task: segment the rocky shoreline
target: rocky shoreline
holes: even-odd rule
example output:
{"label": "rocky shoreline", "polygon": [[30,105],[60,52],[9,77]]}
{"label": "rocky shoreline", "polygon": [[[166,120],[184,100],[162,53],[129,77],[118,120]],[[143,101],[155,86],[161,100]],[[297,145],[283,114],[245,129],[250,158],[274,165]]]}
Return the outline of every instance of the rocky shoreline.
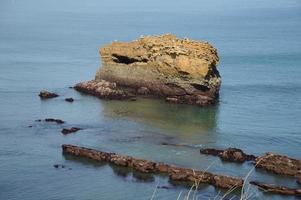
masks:
{"label": "rocky shoreline", "polygon": [[130,99],[135,95],[152,96],[162,98],[169,102],[184,104],[189,104],[203,106],[216,104],[218,102],[221,79],[217,66],[219,59],[216,49],[207,42],[196,41],[187,39],[180,39],[175,36],[170,34],[156,36],[149,36],[140,38],[131,42],[114,42],[99,49],[102,60],[102,67],[98,70],[94,80],[80,83],[73,87],[78,91],[106,99]]}

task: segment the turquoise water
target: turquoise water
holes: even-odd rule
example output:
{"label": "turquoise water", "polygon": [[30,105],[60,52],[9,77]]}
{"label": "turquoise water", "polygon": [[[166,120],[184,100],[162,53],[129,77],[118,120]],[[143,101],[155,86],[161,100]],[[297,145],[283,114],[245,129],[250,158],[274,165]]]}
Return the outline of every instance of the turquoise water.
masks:
{"label": "turquoise water", "polygon": [[[198,154],[200,147],[214,147],[223,148],[231,146],[240,148],[251,154],[259,155],[268,151],[284,154],[301,159],[301,22],[301,3],[297,0],[254,1],[238,0],[223,1],[211,0],[172,1],[104,0],[99,1],[59,0],[0,0],[0,200],[20,199],[25,200],[54,199],[150,199],[157,186],[170,186],[167,177],[149,177],[143,180],[136,174],[125,174],[124,170],[100,163],[63,156],[60,146],[65,143],[90,147],[98,149],[200,169],[208,169],[212,172],[244,177],[253,166],[250,164],[239,165],[228,163],[222,163],[219,159]],[[209,41],[218,49],[221,60],[219,67],[223,80],[219,106],[207,108],[168,104],[160,100],[140,99],[136,102],[103,101],[93,97],[80,94],[68,88],[78,82],[92,79],[100,64],[97,48],[114,40],[129,41],[142,35],[170,33],[180,36]],[[297,187],[294,179],[274,176],[259,170],[252,172],[251,180],[257,180]],[[176,199],[181,191],[183,196],[188,192],[187,187],[171,185],[171,189],[158,189],[154,199]],[[197,193],[200,199],[214,198],[220,191],[210,186],[202,186]],[[59,93],[61,97],[41,102],[37,95],[43,88]],[[253,188],[254,199],[293,199],[295,198],[264,194]],[[68,122],[63,125],[48,124],[34,121],[48,117],[59,118]],[[61,127],[80,126],[83,130],[71,135],[65,136],[60,133]],[[65,164],[67,169],[54,169],[53,164]],[[162,142],[185,144],[182,146],[164,146]],[[75,97],[75,102],[71,104],[64,101],[66,97]]]}

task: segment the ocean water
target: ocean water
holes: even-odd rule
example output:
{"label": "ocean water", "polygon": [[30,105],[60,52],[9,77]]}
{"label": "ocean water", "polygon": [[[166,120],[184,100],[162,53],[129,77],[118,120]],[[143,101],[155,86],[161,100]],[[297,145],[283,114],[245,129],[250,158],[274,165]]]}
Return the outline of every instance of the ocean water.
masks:
{"label": "ocean water", "polygon": [[[122,154],[200,169],[222,174],[244,177],[252,168],[250,162],[242,165],[221,162],[218,158],[198,154],[200,147],[238,147],[251,154],[260,155],[269,151],[284,154],[301,159],[301,4],[300,0],[252,0],[234,0],[224,1],[214,0],[166,1],[110,0],[91,0],[87,1],[73,0],[0,0],[0,200],[49,200],[148,199],[176,199],[180,195],[182,200],[190,189],[182,185],[172,186],[164,176],[141,177],[141,174],[131,173],[117,167],[62,155],[61,144],[74,144]],[[219,105],[208,108],[168,104],[161,100],[141,99],[135,102],[113,101],[106,101],[78,93],[69,87],[81,81],[92,79],[100,65],[98,48],[114,40],[129,41],[142,35],[172,33],[178,36],[209,41],[218,49],[221,61],[218,68],[222,76],[221,96]],[[299,187],[292,178],[276,176],[260,170],[254,170],[249,179],[274,183],[295,187]],[[203,184],[195,194],[201,199],[212,199],[217,196],[223,196],[224,192]],[[252,199],[295,199],[297,198],[265,194],[251,187],[250,192]],[[61,94],[59,98],[41,101],[37,95],[42,88]],[[65,136],[60,133],[62,127],[78,126],[84,129],[76,133]],[[64,119],[67,123],[62,125],[34,121],[50,117]],[[54,169],[53,164],[64,164],[66,169]],[[72,97],[76,100],[70,104],[63,100],[67,97]],[[160,145],[163,142],[183,145],[177,146]],[[171,189],[156,189],[157,186],[169,186]],[[239,193],[235,193],[233,198],[238,198]]]}

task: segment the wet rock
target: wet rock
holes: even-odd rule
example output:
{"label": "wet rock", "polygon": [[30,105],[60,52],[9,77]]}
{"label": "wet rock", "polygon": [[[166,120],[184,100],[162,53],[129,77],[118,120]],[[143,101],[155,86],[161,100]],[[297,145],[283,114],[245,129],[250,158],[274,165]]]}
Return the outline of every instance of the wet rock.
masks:
{"label": "wet rock", "polygon": [[137,93],[141,95],[146,95],[150,93],[150,90],[146,87],[140,87],[139,89],[138,87]]}
{"label": "wet rock", "polygon": [[45,90],[41,90],[43,91],[40,91],[39,95],[41,99],[45,99],[59,97],[57,96],[60,96],[55,93],[49,92]]}
{"label": "wet rock", "polygon": [[[131,42],[114,42],[101,48],[100,53],[102,61],[102,66],[97,73],[94,81],[99,82],[105,81],[118,85],[119,91],[123,88],[129,89],[140,95],[145,95],[161,97],[171,102],[178,103],[199,105],[201,106],[215,104],[218,100],[221,81],[220,75],[217,69],[217,65],[219,61],[217,50],[207,42],[195,41],[187,39],[182,39],[170,34],[144,37]],[[111,96],[115,99],[123,99],[126,95],[122,92],[114,90],[103,94],[104,87],[99,92],[87,85],[77,85],[77,90],[101,97]],[[118,94],[116,98],[116,91]]]}
{"label": "wet rock", "polygon": [[65,122],[64,121],[60,119],[47,118],[46,117],[45,122],[54,122],[58,124],[64,124]]}
{"label": "wet rock", "polygon": [[59,168],[65,168],[65,165],[59,164],[54,164],[53,167],[58,169]]}
{"label": "wet rock", "polygon": [[120,100],[133,98],[133,94],[130,93],[125,91],[120,88],[118,88],[116,83],[103,80],[94,81],[93,79],[93,81],[89,81],[80,83],[76,85],[74,87],[77,91],[89,94],[96,96],[100,98],[109,99],[116,99]]}
{"label": "wet rock", "polygon": [[65,101],[73,103],[72,102],[75,100],[72,98],[65,98]]}
{"label": "wet rock", "polygon": [[241,149],[233,148],[228,148],[224,150],[215,149],[211,148],[206,148],[208,149],[201,149],[200,152],[201,154],[205,154],[209,155],[218,156],[224,161],[234,162],[238,162],[241,163],[247,161],[254,160],[257,158],[253,155],[249,155],[244,153]]}
{"label": "wet rock", "polygon": [[[150,161],[141,159],[137,159],[129,156],[124,156],[113,153],[109,153],[87,148],[70,145],[62,145],[63,153],[70,154],[75,156],[84,157],[99,161],[105,161],[113,164],[117,166],[127,167],[133,169],[135,173],[139,175],[144,174],[161,173],[168,174],[171,181],[178,181],[185,182],[192,185],[196,183],[205,183],[213,185],[220,188],[231,189],[229,188],[235,187],[240,188],[243,184],[243,180],[240,178],[218,175],[196,170],[178,167],[173,165],[164,164],[164,163]],[[146,180],[153,180],[152,176]]]}
{"label": "wet rock", "polygon": [[301,196],[301,189],[295,189],[282,186],[279,186],[272,184],[261,183],[256,181],[251,181],[250,184],[255,185],[261,190],[268,193],[274,193],[284,195],[286,195]]}
{"label": "wet rock", "polygon": [[76,132],[80,130],[81,130],[81,128],[73,127],[69,129],[63,128],[65,129],[62,129],[61,133],[65,134],[64,135]]}
{"label": "wet rock", "polygon": [[43,122],[41,121],[50,122],[54,122],[58,124],[63,124],[66,122],[62,121],[64,120],[51,118],[47,118],[43,120],[42,119],[34,120],[37,122]]}
{"label": "wet rock", "polygon": [[301,175],[301,160],[294,159],[283,155],[276,154],[270,153],[266,153],[266,154],[260,157],[256,158],[255,162],[257,162],[255,164],[257,168],[261,168],[274,173],[277,174],[288,175],[298,177]]}

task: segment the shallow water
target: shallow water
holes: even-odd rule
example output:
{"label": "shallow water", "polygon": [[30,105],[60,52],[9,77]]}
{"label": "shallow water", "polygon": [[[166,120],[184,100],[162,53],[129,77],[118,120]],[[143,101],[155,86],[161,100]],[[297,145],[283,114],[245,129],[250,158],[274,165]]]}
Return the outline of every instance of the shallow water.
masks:
{"label": "shallow water", "polygon": [[[213,172],[244,177],[251,168],[251,164],[240,165],[222,162],[216,158],[199,154],[199,147],[213,147],[224,148],[230,146],[241,148],[251,154],[259,155],[268,151],[284,154],[301,159],[301,28],[301,3],[297,0],[256,1],[234,0],[222,2],[218,1],[159,1],[143,2],[136,0],[123,1],[119,0],[86,1],[72,0],[49,1],[45,0],[0,0],[0,186],[0,200],[20,199],[25,200],[54,199],[150,199],[157,186],[170,185],[166,177],[148,177],[144,180],[139,179],[139,174],[126,174],[125,169],[113,168],[105,164],[62,156],[61,144],[68,143],[100,149],[199,169],[207,169]],[[135,102],[105,101],[86,95],[82,95],[67,87],[81,81],[92,79],[99,65],[98,47],[117,39],[125,41],[134,39],[141,35],[166,33],[170,32],[183,37],[210,41],[219,51],[221,62],[219,66],[223,81],[220,104],[209,108],[168,104],[161,100],[141,99]],[[294,179],[274,176],[256,169],[250,179],[276,183],[297,187]],[[187,193],[187,187],[177,186],[170,189],[160,189],[156,191],[155,199],[176,199],[182,190],[182,196]],[[62,95],[58,98],[41,102],[37,95],[41,89],[48,89]],[[198,194],[202,200],[215,197],[219,191],[210,186],[202,186]],[[266,195],[253,189],[254,199],[295,199],[276,195]],[[61,127],[82,126],[82,131],[66,136],[60,133]],[[49,117],[64,119],[68,124],[58,125],[34,121]],[[65,164],[67,169],[54,169],[53,164]],[[75,97],[75,103],[68,103],[64,101],[65,97]],[[172,146],[160,145],[164,142],[182,145]]]}

